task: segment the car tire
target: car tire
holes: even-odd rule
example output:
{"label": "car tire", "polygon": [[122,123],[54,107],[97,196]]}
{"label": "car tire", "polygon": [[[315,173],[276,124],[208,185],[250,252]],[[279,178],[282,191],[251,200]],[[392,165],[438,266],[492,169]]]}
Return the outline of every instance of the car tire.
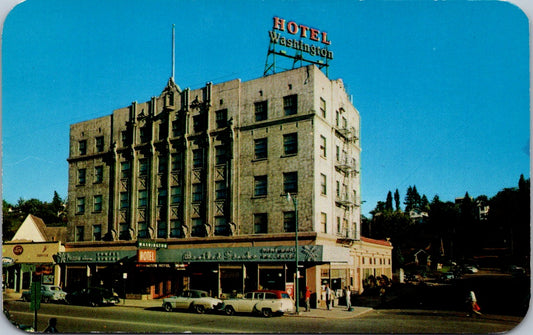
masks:
{"label": "car tire", "polygon": [[224,311],[226,315],[230,316],[235,314],[235,311],[233,307],[231,306],[226,306],[224,310]]}
{"label": "car tire", "polygon": [[204,314],[206,310],[204,306],[202,305],[196,304],[198,305],[193,305],[193,310],[198,314]]}
{"label": "car tire", "polygon": [[272,310],[268,308],[264,308],[261,310],[261,314],[263,317],[267,317],[267,318],[272,316]]}
{"label": "car tire", "polygon": [[90,303],[91,308],[92,307],[97,307],[98,305],[96,302],[92,301]]}
{"label": "car tire", "polygon": [[168,312],[172,312],[173,311],[173,307],[172,307],[171,303],[168,303],[168,302],[164,304],[164,310]]}

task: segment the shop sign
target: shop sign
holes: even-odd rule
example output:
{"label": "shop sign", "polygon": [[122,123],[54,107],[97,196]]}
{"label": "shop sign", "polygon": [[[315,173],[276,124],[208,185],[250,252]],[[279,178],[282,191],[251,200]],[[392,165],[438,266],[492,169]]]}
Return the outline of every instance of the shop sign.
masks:
{"label": "shop sign", "polygon": [[[328,38],[326,32],[292,21],[287,21],[284,19],[277,17],[273,17],[273,27],[272,31],[269,31],[270,42],[282,46],[310,54],[312,56],[317,56],[329,59],[333,59],[333,52],[327,49],[327,48],[331,43]],[[280,32],[287,33],[297,38],[288,38],[283,36]]]}
{"label": "shop sign", "polygon": [[146,249],[147,248],[155,248],[153,249],[165,248],[165,249],[169,246],[165,243],[162,243],[150,241],[138,241],[137,243],[137,247]]}
{"label": "shop sign", "polygon": [[22,254],[24,250],[22,246],[20,245],[15,245],[13,248],[13,253],[18,256]]}
{"label": "shop sign", "polygon": [[156,250],[150,249],[139,249],[137,253],[137,259],[139,263],[155,263],[156,261]]}
{"label": "shop sign", "polygon": [[56,262],[59,263],[115,263],[125,258],[135,257],[137,251],[133,250],[126,251],[101,251],[67,252],[61,252],[56,255]]}

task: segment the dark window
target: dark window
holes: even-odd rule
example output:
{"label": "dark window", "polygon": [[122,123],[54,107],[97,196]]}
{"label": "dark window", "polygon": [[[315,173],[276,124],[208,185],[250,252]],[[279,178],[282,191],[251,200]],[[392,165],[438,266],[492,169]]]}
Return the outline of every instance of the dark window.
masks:
{"label": "dark window", "polygon": [[181,203],[182,201],[182,187],[180,186],[175,186],[171,187],[171,203],[174,204]]}
{"label": "dark window", "polygon": [[267,226],[268,222],[268,220],[267,213],[260,213],[258,214],[254,214],[254,234],[264,234],[268,232]]}
{"label": "dark window", "polygon": [[222,180],[223,181],[216,181],[215,184],[215,195],[217,200],[224,199],[226,198],[226,181]]}
{"label": "dark window", "polygon": [[199,168],[203,167],[203,150],[201,149],[197,149],[193,150],[193,167],[195,168]]}
{"label": "dark window", "polygon": [[286,116],[291,115],[293,115],[297,113],[297,95],[288,95],[290,96],[286,96],[283,98],[283,102],[284,112]]}
{"label": "dark window", "polygon": [[130,163],[126,161],[121,163],[121,178],[124,179],[129,178],[130,176]]}
{"label": "dark window", "polygon": [[284,189],[284,193],[297,193],[298,191],[298,176],[297,172],[290,172],[286,173],[283,173]]}
{"label": "dark window", "polygon": [[255,159],[263,159],[267,158],[268,154],[268,143],[267,138],[260,138],[262,139],[258,139],[254,140],[254,155]]}
{"label": "dark window", "polygon": [[295,232],[295,224],[296,220],[295,213],[294,211],[286,211],[288,212],[283,212],[284,227],[284,231],[287,232]]}
{"label": "dark window", "polygon": [[87,153],[87,142],[86,140],[82,140],[78,142],[79,151],[79,155],[86,155]]}
{"label": "dark window", "polygon": [[181,152],[177,153],[175,153],[171,155],[171,167],[172,171],[177,171],[181,169],[182,167],[183,160],[182,159],[183,156]]}
{"label": "dark window", "polygon": [[101,225],[97,224],[99,225],[93,225],[93,241],[100,241],[102,238]]}
{"label": "dark window", "polygon": [[322,98],[320,98],[320,109],[322,117],[326,118],[327,113],[326,110],[326,101]]}
{"label": "dark window", "polygon": [[327,146],[326,137],[322,136],[320,136],[320,150],[321,154],[323,157],[327,157]]}
{"label": "dark window", "polygon": [[148,198],[147,197],[147,190],[139,190],[138,193],[138,206],[141,207],[146,207],[147,205]]}
{"label": "dark window", "polygon": [[147,158],[142,158],[144,159],[139,159],[139,175],[147,175],[148,171],[148,165],[149,163]]}
{"label": "dark window", "polygon": [[167,235],[167,225],[166,221],[162,220],[161,220],[157,222],[157,237],[160,238],[165,238]]}
{"label": "dark window", "polygon": [[200,183],[196,183],[192,185],[193,191],[193,201],[202,201],[203,199],[203,185]]}
{"label": "dark window", "polygon": [[321,173],[320,181],[321,193],[322,195],[326,195],[327,193],[327,179],[326,175],[322,174]]}
{"label": "dark window", "polygon": [[139,132],[140,136],[140,142],[143,143],[148,142],[150,139],[150,130],[148,126],[145,126],[141,127]]}
{"label": "dark window", "polygon": [[102,210],[102,195],[95,195],[93,199],[94,204],[94,212],[101,212]]}
{"label": "dark window", "polygon": [[206,231],[202,218],[195,218],[193,219],[192,220],[192,228],[191,235],[197,237],[202,237],[206,236]]}
{"label": "dark window", "polygon": [[227,161],[227,155],[226,146],[224,145],[220,145],[215,147],[216,163],[217,165],[221,164],[225,164]]}
{"label": "dark window", "polygon": [[77,214],[81,214],[85,212],[85,197],[81,197],[77,198],[77,206],[76,210]]}
{"label": "dark window", "polygon": [[129,196],[128,192],[121,192],[120,195],[120,208],[123,209],[128,208],[129,206]]}
{"label": "dark window", "polygon": [[205,124],[204,119],[205,119],[204,115],[200,115],[202,114],[193,116],[193,128],[194,132],[199,132],[205,130]]}
{"label": "dark window", "polygon": [[130,137],[127,131],[122,131],[121,134],[121,138],[122,144],[123,146],[127,146],[127,145],[131,144]]}
{"label": "dark window", "polygon": [[159,188],[158,191],[158,202],[157,200],[158,206],[165,206],[167,202],[167,192],[166,188]]}
{"label": "dark window", "polygon": [[120,231],[119,232],[119,239],[122,240],[130,240],[131,238],[129,230],[129,224],[125,223],[121,223],[119,227]]}
{"label": "dark window", "polygon": [[77,242],[84,241],[84,226],[76,226],[75,237],[75,241]]}
{"label": "dark window", "polygon": [[220,236],[228,236],[230,233],[229,225],[228,225],[225,217],[215,217],[215,235]]}
{"label": "dark window", "polygon": [[103,166],[96,166],[95,169],[95,178],[94,182],[97,183],[102,183],[103,181]]}
{"label": "dark window", "polygon": [[98,136],[100,137],[96,137],[96,152],[103,152],[104,150],[104,137],[102,136]]}
{"label": "dark window", "polygon": [[172,133],[173,137],[177,137],[183,135],[182,124],[179,119],[174,121],[172,121]]}
{"label": "dark window", "polygon": [[254,104],[255,112],[255,121],[260,121],[267,120],[268,116],[268,106],[267,101],[263,101],[259,102],[255,102]]}
{"label": "dark window", "polygon": [[159,140],[163,140],[167,138],[168,136],[168,124],[167,122],[163,122],[159,124]]}
{"label": "dark window", "polygon": [[171,220],[170,223],[170,237],[176,238],[180,238],[183,237],[182,225],[181,221],[177,220]]}
{"label": "dark window", "polygon": [[166,156],[159,156],[158,159],[158,173],[163,174],[167,172],[168,160]]}
{"label": "dark window", "polygon": [[289,133],[291,134],[287,134],[283,135],[284,153],[286,155],[290,155],[297,154],[298,152],[298,140],[297,133]]}
{"label": "dark window", "polygon": [[138,222],[138,238],[146,238],[149,236],[148,231],[148,226],[146,222]]}
{"label": "dark window", "polygon": [[227,126],[227,109],[222,109],[224,110],[219,110],[215,112],[217,129],[218,128],[223,128]]}
{"label": "dark window", "polygon": [[78,169],[78,185],[84,185],[86,182],[86,169],[82,168],[84,169]]}
{"label": "dark window", "polygon": [[266,175],[262,176],[258,176],[254,177],[254,196],[266,196],[268,192],[267,189],[267,184],[268,184]]}

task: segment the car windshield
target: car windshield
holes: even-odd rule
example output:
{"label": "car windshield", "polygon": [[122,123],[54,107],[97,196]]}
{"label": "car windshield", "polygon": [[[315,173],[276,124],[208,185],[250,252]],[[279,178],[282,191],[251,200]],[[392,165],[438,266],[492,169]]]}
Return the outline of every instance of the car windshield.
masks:
{"label": "car windshield", "polygon": [[290,299],[290,297],[287,293],[283,293],[281,294],[282,298]]}

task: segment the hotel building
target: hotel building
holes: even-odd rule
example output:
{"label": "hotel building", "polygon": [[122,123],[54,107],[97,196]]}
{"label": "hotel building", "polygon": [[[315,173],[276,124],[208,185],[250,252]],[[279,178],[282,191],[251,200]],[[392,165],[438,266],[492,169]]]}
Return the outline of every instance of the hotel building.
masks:
{"label": "hotel building", "polygon": [[[327,282],[336,290],[349,285],[353,291],[362,292],[362,281],[369,275],[391,275],[391,246],[389,242],[371,240],[360,236],[360,153],[360,116],[346,92],[342,80],[330,80],[314,64],[244,82],[238,79],[218,84],[208,83],[199,89],[180,89],[171,78],[159,96],[142,103],[135,102],[106,116],[70,125],[70,136],[68,206],[68,239],[65,252],[58,254],[57,261],[62,267],[62,281],[68,289],[97,284],[111,287],[129,297],[158,298],[186,288],[202,289],[218,296],[260,288],[291,289],[295,275],[295,250],[299,257],[300,291],[308,285],[313,293],[313,305],[322,303],[322,287]],[[298,227],[298,250],[295,249],[295,228]]]}

